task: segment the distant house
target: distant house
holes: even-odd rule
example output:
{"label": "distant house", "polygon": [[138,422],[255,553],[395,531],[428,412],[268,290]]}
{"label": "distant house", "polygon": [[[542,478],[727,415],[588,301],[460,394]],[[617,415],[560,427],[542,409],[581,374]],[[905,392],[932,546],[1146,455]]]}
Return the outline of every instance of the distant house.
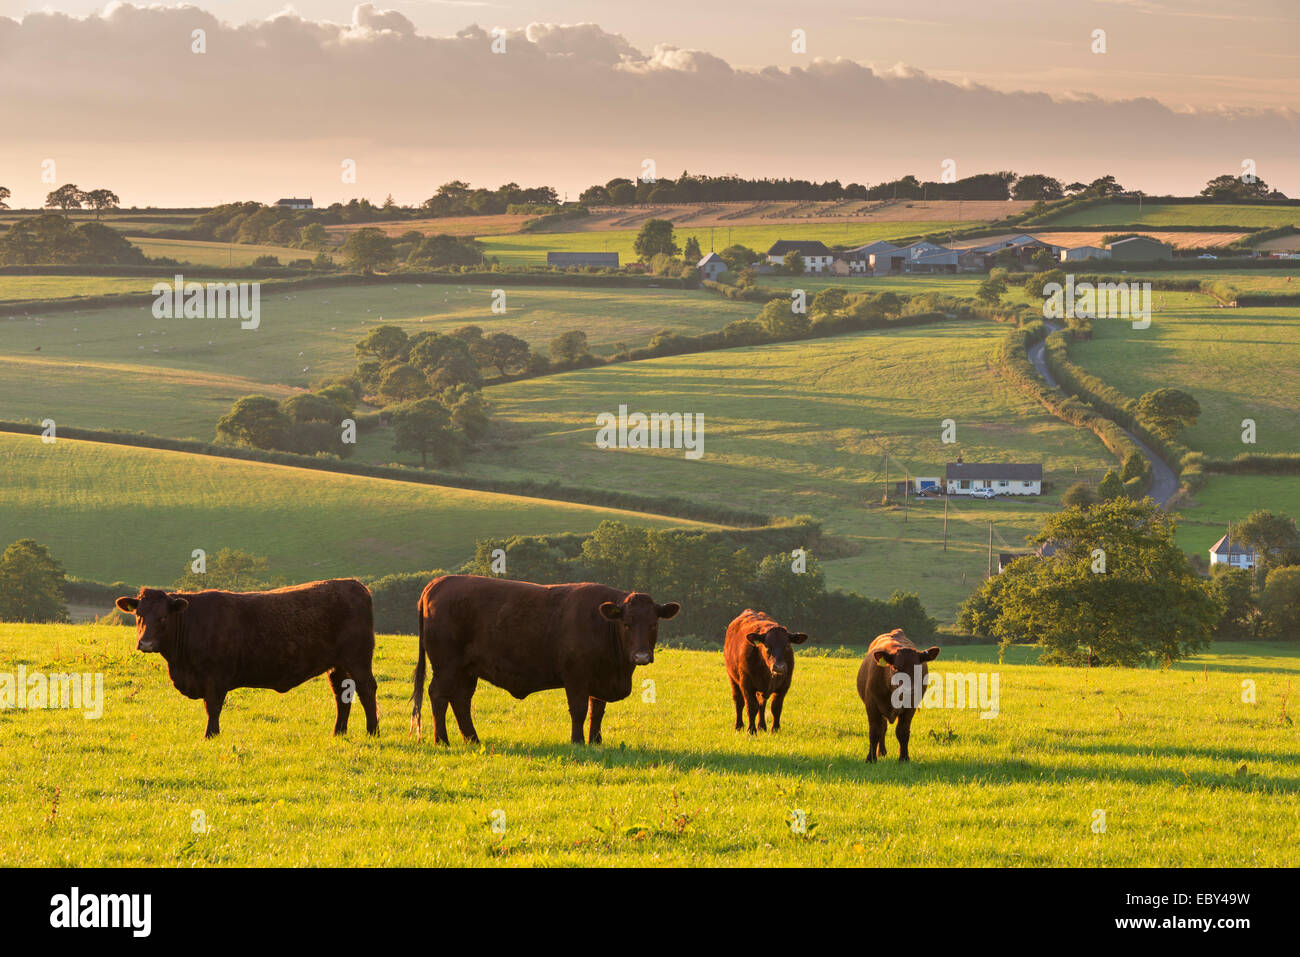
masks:
{"label": "distant house", "polygon": [[728,264],[715,252],[711,252],[699,260],[697,267],[703,280],[716,280],[723,273],[729,269]]}
{"label": "distant house", "polygon": [[278,208],[290,209],[297,210],[308,210],[313,209],[313,202],[312,198],[283,198],[278,200],[274,205]]}
{"label": "distant house", "polygon": [[1147,262],[1172,259],[1172,245],[1146,236],[1136,236],[1111,243],[1109,247],[1112,261],[1127,262]]}
{"label": "distant house", "polygon": [[946,464],[945,477],[948,493],[955,495],[971,495],[989,488],[999,495],[1040,495],[1042,488],[1042,464],[978,463],[958,463]]}
{"label": "distant house", "polygon": [[782,264],[789,253],[796,252],[803,258],[805,272],[822,272],[830,270],[835,257],[831,250],[822,242],[809,240],[797,240],[793,241],[777,240],[767,252],[767,259],[770,264],[777,265]]}
{"label": "distant house", "polygon": [[1236,542],[1231,541],[1229,532],[1221,538],[1209,549],[1210,565],[1225,564],[1233,568],[1240,568],[1250,570],[1254,569],[1256,564],[1256,552]]}
{"label": "distant house", "polygon": [[957,272],[958,251],[925,241],[921,241],[905,247],[893,247],[888,244],[881,244],[882,248],[870,254],[870,275],[885,275],[903,273],[916,273]]}
{"label": "distant house", "polygon": [[1076,262],[1094,259],[1111,259],[1111,252],[1108,248],[1088,245],[1061,249],[1060,258],[1061,262]]}
{"label": "distant house", "polygon": [[547,266],[562,268],[574,267],[619,268],[619,254],[606,252],[547,252]]}

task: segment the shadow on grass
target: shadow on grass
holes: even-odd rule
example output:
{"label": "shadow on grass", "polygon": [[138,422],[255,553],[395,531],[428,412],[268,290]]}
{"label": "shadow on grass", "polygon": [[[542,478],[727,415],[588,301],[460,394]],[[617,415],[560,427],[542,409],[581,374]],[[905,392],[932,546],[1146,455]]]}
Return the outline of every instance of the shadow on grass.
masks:
{"label": "shadow on grass", "polygon": [[[871,784],[961,783],[977,778],[984,784],[1101,782],[1231,789],[1242,792],[1277,790],[1300,792],[1300,776],[1271,777],[1264,781],[1249,773],[1238,776],[1227,771],[1190,773],[1175,769],[1065,768],[1024,758],[951,760],[942,756],[941,747],[912,737],[913,760],[905,764],[897,760],[897,743],[891,734],[887,742],[888,756],[871,765],[866,760],[866,737],[864,733],[862,754],[832,758],[719,752],[707,753],[658,748],[623,748],[609,744],[590,748],[568,744],[526,746],[513,743],[489,744],[496,752],[534,758],[544,757],[611,769],[654,767],[665,765],[732,774],[778,774],[813,777],[828,783]],[[1200,756],[1195,749],[1132,746],[1132,753],[1173,757]],[[1123,753],[1124,746],[1101,745],[1063,749],[1098,756]],[[1251,758],[1232,756],[1226,750],[1222,757],[1230,763]],[[1277,756],[1277,760],[1289,760],[1292,756]]]}

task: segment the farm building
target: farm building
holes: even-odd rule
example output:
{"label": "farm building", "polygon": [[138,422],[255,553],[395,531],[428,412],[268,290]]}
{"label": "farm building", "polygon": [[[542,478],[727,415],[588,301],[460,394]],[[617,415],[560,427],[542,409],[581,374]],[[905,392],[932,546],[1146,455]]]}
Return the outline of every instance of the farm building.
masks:
{"label": "farm building", "polygon": [[905,247],[884,249],[870,254],[870,273],[874,275],[884,275],[902,273],[922,273],[957,272],[958,252],[930,242],[921,241]]}
{"label": "farm building", "polygon": [[1219,539],[1209,550],[1210,559],[1210,565],[1224,564],[1230,567],[1250,570],[1255,568],[1256,562],[1256,555],[1253,550],[1232,541],[1230,532]]}
{"label": "farm building", "polygon": [[300,210],[308,210],[313,209],[313,202],[312,198],[283,198],[278,200],[274,205],[278,208]]}
{"label": "farm building", "polygon": [[1041,495],[1042,464],[977,463],[958,463],[946,464],[945,476],[948,494],[969,495],[991,490],[996,494]]}
{"label": "farm building", "polygon": [[1112,261],[1129,262],[1146,262],[1172,259],[1172,245],[1146,236],[1136,236],[1110,243],[1109,249]]}
{"label": "farm building", "polygon": [[1111,251],[1103,247],[1084,245],[1076,247],[1061,249],[1060,260],[1064,262],[1077,262],[1092,259],[1111,259]]}
{"label": "farm building", "polygon": [[812,240],[797,240],[793,241],[777,240],[767,252],[768,262],[774,265],[782,264],[789,253],[796,252],[803,258],[805,271],[810,272],[821,272],[830,271],[835,256],[823,242]]}
{"label": "farm building", "polygon": [[[837,274],[848,275],[868,275],[871,271],[871,257],[876,254],[885,254],[896,251],[899,247],[884,241],[877,241],[872,243],[846,250],[836,256],[833,269]],[[844,268],[840,270],[841,263]]]}
{"label": "farm building", "polygon": [[1029,557],[1029,553],[1019,552],[1012,552],[1002,553],[998,553],[997,574],[1001,574],[1010,563],[1018,558]]}
{"label": "farm building", "polygon": [[547,265],[560,268],[576,267],[619,268],[619,254],[606,252],[547,252]]}
{"label": "farm building", "polygon": [[943,486],[942,480],[938,477],[917,477],[913,479],[915,493],[924,493],[933,490],[941,490]]}
{"label": "farm building", "polygon": [[720,275],[728,270],[728,264],[715,252],[711,251],[696,264],[702,279],[711,280],[716,280]]}

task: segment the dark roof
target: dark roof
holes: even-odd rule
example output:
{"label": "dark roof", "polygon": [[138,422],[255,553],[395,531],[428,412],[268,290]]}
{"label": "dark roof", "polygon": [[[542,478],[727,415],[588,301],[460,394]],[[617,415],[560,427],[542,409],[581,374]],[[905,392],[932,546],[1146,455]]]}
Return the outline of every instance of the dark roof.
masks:
{"label": "dark roof", "polygon": [[619,254],[606,252],[547,252],[547,265],[586,265],[612,267],[619,267]]}
{"label": "dark roof", "polygon": [[1217,555],[1235,555],[1252,556],[1254,551],[1235,542],[1229,543],[1228,535],[1224,535],[1211,547],[1210,552]]}
{"label": "dark roof", "polygon": [[804,255],[828,256],[832,255],[831,250],[822,241],[806,240],[796,240],[792,241],[777,240],[768,251],[767,256],[783,256],[791,252],[796,251]]}
{"label": "dark roof", "polygon": [[949,480],[974,479],[978,480],[999,479],[1030,481],[1042,481],[1042,464],[956,463],[947,463],[945,476]]}
{"label": "dark roof", "polygon": [[715,262],[726,264],[724,260],[715,252],[712,251],[698,261],[697,267],[701,267],[707,264]]}
{"label": "dark roof", "polygon": [[312,204],[312,198],[283,198],[278,200],[276,206],[295,204]]}
{"label": "dark roof", "polygon": [[1170,246],[1170,244],[1149,236],[1139,235],[1115,241],[1110,244],[1111,248],[1135,242],[1140,242],[1162,246]]}
{"label": "dark roof", "polygon": [[864,259],[873,254],[893,251],[901,248],[886,241],[876,241],[865,245],[846,250],[843,258],[854,257],[860,257]]}

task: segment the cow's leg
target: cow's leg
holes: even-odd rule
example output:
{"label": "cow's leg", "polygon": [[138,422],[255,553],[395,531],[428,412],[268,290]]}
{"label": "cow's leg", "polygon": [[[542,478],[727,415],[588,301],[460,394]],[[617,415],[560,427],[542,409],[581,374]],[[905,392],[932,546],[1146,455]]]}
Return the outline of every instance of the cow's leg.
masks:
{"label": "cow's leg", "polygon": [[741,687],[745,698],[749,734],[756,734],[756,721],[760,707],[756,693],[753,689]]}
{"label": "cow's leg", "polygon": [[876,761],[878,750],[880,755],[884,755],[884,738],[887,728],[884,716],[872,710],[868,705],[869,739],[869,747],[867,761],[872,763]]}
{"label": "cow's leg", "polygon": [[441,675],[435,673],[430,683],[428,691],[435,728],[435,743],[449,745],[446,721],[446,712],[451,699],[442,693],[441,688],[443,681]]}
{"label": "cow's leg", "polygon": [[758,720],[758,730],[767,731],[766,713],[767,705],[770,695],[765,694],[758,696],[758,705],[759,709]]}
{"label": "cow's leg", "polygon": [[588,743],[593,745],[602,743],[601,726],[606,706],[606,701],[591,696],[589,700],[590,712],[590,723]]}
{"label": "cow's leg", "polygon": [[348,697],[344,682],[350,677],[348,672],[340,666],[335,668],[329,672],[329,680],[336,700],[336,721],[333,734],[338,735],[346,733],[350,707],[350,700],[344,700]]}
{"label": "cow's leg", "polygon": [[731,680],[732,695],[736,713],[735,718],[735,730],[742,730],[743,726],[743,722],[742,717],[744,708],[745,698],[739,683],[734,680]]}
{"label": "cow's leg", "polygon": [[899,761],[909,761],[908,746],[910,735],[910,727],[915,711],[911,709],[900,713],[896,728],[896,735],[899,745]]}
{"label": "cow's leg", "polygon": [[472,722],[471,711],[472,698],[477,686],[477,677],[472,677],[463,680],[459,683],[451,700],[451,705],[462,736],[467,741],[477,743],[479,739]]}
{"label": "cow's leg", "polygon": [[226,694],[226,690],[209,690],[205,695],[205,706],[208,719],[204,738],[210,738],[220,734],[219,719]]}
{"label": "cow's leg", "polygon": [[776,692],[771,697],[772,721],[772,733],[778,732],[780,727],[780,717],[784,700],[785,692]]}
{"label": "cow's leg", "polygon": [[[348,672],[353,678],[355,683],[355,692],[360,701],[366,717],[367,733],[373,735],[377,733],[378,727],[377,700],[377,682],[373,673],[370,657],[364,657],[349,663]],[[343,728],[346,729],[346,717]]]}
{"label": "cow's leg", "polygon": [[584,689],[565,687],[571,721],[571,743],[581,745],[585,743],[584,734],[584,726],[589,706],[589,698]]}

